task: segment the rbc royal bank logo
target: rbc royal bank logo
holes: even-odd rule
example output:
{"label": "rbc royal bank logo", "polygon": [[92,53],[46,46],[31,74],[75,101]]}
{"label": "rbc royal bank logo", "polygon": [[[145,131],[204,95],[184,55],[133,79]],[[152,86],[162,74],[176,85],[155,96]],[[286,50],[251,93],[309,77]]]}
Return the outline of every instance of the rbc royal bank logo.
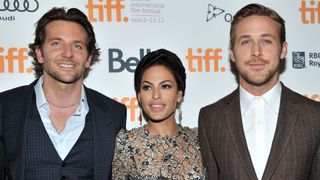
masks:
{"label": "rbc royal bank logo", "polygon": [[292,52],[292,62],[293,68],[299,69],[304,68],[305,68],[305,52]]}
{"label": "rbc royal bank logo", "polygon": [[293,68],[298,69],[309,67],[310,68],[320,68],[320,52],[292,52],[292,58]]}

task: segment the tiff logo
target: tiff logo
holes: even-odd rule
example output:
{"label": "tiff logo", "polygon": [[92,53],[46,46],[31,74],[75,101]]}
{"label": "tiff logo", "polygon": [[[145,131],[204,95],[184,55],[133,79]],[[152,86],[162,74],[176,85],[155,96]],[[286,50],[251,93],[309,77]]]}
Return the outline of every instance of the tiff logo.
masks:
{"label": "tiff logo", "polygon": [[315,101],[319,101],[320,103],[320,95],[318,94],[310,94],[312,95],[305,94],[304,96],[311,99]]}
{"label": "tiff logo", "polygon": [[26,71],[27,73],[31,73],[32,72],[32,68],[25,68],[25,61],[28,60],[28,55],[27,57],[28,49],[26,48],[9,48],[6,52],[4,48],[0,47],[0,73],[14,73],[17,68],[19,73],[23,73]]}
{"label": "tiff logo", "polygon": [[[222,59],[221,52],[222,54],[222,49],[220,48],[213,49],[211,48],[205,49],[204,54],[202,48],[198,48],[196,53],[194,53],[192,48],[188,48],[188,53],[186,57],[186,58],[188,62],[188,68],[190,72],[201,72],[205,71],[206,72],[210,72],[211,69],[213,69],[213,72],[224,72],[226,68],[222,67],[220,69],[220,62]],[[203,63],[204,61],[204,66],[205,70],[203,70]],[[213,64],[211,63],[209,62],[213,62]]]}
{"label": "tiff logo", "polygon": [[301,8],[299,8],[299,9],[301,13],[301,19],[302,23],[307,24],[313,24],[317,23],[320,24],[320,1],[316,2],[313,0],[310,1],[309,6],[306,5],[306,1],[303,0],[301,3]]}
{"label": "tiff logo", "polygon": [[117,97],[113,98],[113,99],[125,105],[127,109],[128,115],[129,113],[129,118],[131,122],[139,122],[141,121],[141,117],[139,115],[139,108],[138,101],[136,97],[129,97],[115,98]]}
{"label": "tiff logo", "polygon": [[109,22],[111,22],[115,16],[115,21],[118,22],[127,22],[129,18],[125,17],[124,16],[122,20],[122,10],[125,9],[125,6],[121,3],[125,0],[98,0],[97,4],[96,2],[95,4],[94,0],[88,0],[88,1],[85,7],[88,9],[88,17],[89,21],[94,22],[104,22],[106,17],[106,21]]}

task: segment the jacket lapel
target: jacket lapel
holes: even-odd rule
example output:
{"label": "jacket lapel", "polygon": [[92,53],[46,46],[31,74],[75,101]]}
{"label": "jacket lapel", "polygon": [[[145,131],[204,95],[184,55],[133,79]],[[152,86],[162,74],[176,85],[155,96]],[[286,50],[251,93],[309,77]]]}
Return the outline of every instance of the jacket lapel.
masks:
{"label": "jacket lapel", "polygon": [[[108,143],[111,143],[109,139],[110,135],[108,135],[110,132],[109,125],[110,127],[109,122],[108,120],[110,116],[105,111],[106,107],[103,109],[96,103],[100,101],[94,98],[88,89],[88,88],[85,87],[85,91],[87,96],[89,108],[91,115],[93,123],[93,131],[94,138],[93,136],[94,150],[94,179],[108,179],[107,175],[111,173],[111,169],[106,169],[107,165],[109,161],[113,161],[110,158],[110,152],[108,147]],[[111,158],[113,157],[112,155]]]}
{"label": "jacket lapel", "polygon": [[237,153],[250,179],[257,179],[253,165],[251,161],[251,159],[247,145],[243,128],[242,120],[241,116],[240,107],[239,88],[233,92],[234,96],[230,100],[226,107],[224,114],[226,118],[228,127],[229,127],[231,137]]}
{"label": "jacket lapel", "polygon": [[270,179],[270,178],[276,169],[280,161],[281,157],[285,150],[289,141],[290,137],[291,134],[296,122],[299,110],[295,105],[294,107],[294,96],[291,96],[292,94],[289,89],[282,85],[281,99],[277,125],[272,145],[267,164],[265,169],[264,174],[262,179]]}
{"label": "jacket lapel", "polygon": [[[28,120],[29,120],[31,115],[29,114],[34,114],[38,113],[36,105],[36,99],[34,89],[35,84],[37,83],[38,79],[37,79],[31,83],[28,87],[27,91],[24,93],[26,94],[28,99],[26,101],[25,108],[26,112],[25,114],[25,118],[23,122],[20,123],[24,124],[22,126],[22,138],[21,136],[22,141],[22,145],[21,149],[24,151],[20,152],[22,153],[21,160],[21,173],[20,175],[21,179],[25,179],[25,162],[26,150],[24,150],[26,146],[27,146],[27,137],[28,135],[27,128],[26,124]],[[31,110],[36,110],[36,112],[35,112]]]}

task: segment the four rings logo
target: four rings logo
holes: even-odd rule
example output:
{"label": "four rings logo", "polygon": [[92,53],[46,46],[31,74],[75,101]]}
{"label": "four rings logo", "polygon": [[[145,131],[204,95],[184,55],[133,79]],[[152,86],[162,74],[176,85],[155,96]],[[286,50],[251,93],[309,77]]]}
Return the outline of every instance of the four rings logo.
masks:
{"label": "four rings logo", "polygon": [[1,2],[0,5],[0,11],[7,11],[12,12],[16,11],[21,12],[35,12],[39,7],[39,2],[36,0],[3,0],[2,4]]}

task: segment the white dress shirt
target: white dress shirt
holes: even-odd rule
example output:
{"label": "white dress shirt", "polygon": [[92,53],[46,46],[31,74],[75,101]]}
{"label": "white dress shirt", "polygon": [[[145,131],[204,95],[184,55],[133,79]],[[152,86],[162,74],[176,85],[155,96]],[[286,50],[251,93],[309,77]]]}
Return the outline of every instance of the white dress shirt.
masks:
{"label": "white dress shirt", "polygon": [[67,121],[66,125],[62,131],[58,133],[52,122],[50,118],[50,109],[49,105],[46,100],[43,90],[42,86],[43,82],[43,76],[41,76],[36,84],[34,88],[36,96],[36,102],[37,108],[41,117],[42,122],[50,138],[52,143],[56,150],[62,160],[64,160],[80,136],[84,128],[85,124],[85,118],[89,110],[89,106],[88,106],[86,97],[83,85],[82,87],[81,96],[81,101],[74,114],[69,117]]}
{"label": "white dress shirt", "polygon": [[268,159],[272,144],[276,128],[280,103],[281,89],[281,85],[279,81],[274,87],[267,92],[261,96],[255,96],[246,91],[245,89],[240,86],[240,103],[242,119],[243,126],[247,144],[253,165],[258,179],[261,179]]}

